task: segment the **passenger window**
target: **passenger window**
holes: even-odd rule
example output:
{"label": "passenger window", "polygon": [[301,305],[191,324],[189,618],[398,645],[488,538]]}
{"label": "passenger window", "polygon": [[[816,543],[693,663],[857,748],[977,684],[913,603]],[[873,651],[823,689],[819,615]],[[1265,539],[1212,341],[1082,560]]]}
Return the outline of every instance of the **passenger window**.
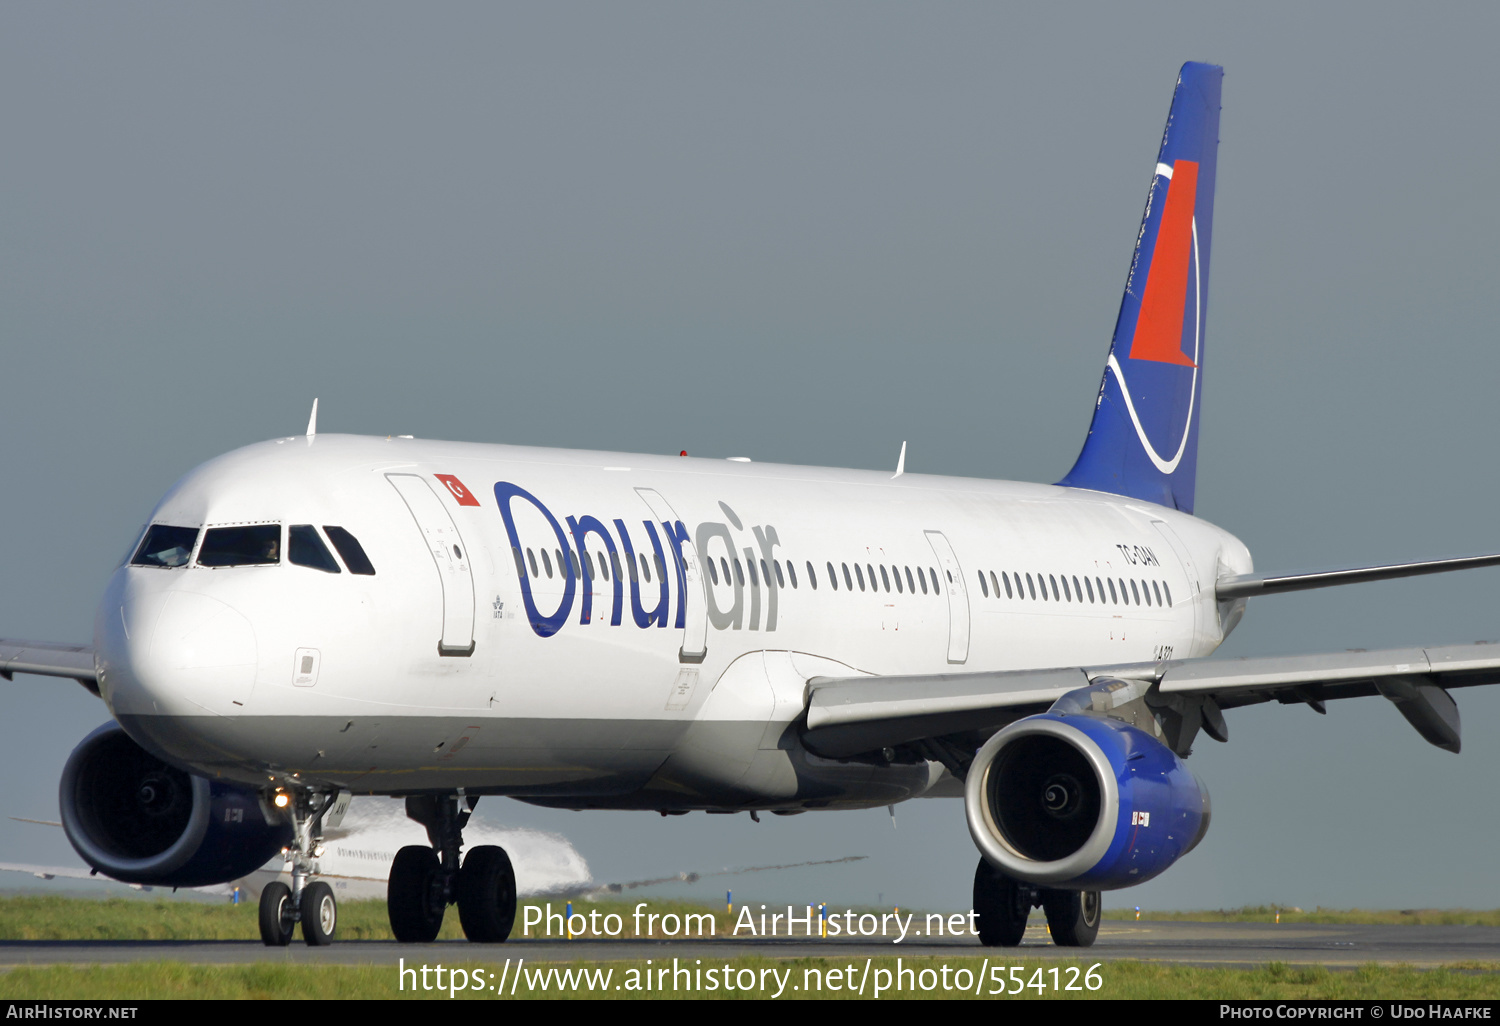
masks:
{"label": "passenger window", "polygon": [[[785,587],[785,581],[779,561],[773,559],[772,564],[776,578],[778,587]],[[788,569],[790,572],[791,566],[789,561]]]}
{"label": "passenger window", "polygon": [[[523,580],[526,576],[524,558],[519,547],[512,546],[512,550],[518,575]],[[295,526],[289,529],[289,558],[294,564],[298,562],[297,557],[296,531],[299,529]]]}
{"label": "passenger window", "polygon": [[604,553],[600,552],[597,556],[601,577],[606,581],[610,581],[610,576],[609,567],[606,561]]}
{"label": "passenger window", "polygon": [[[1013,598],[1009,577],[1004,571],[999,574],[999,580],[1003,582],[1007,599]],[[991,571],[992,583],[995,581],[995,573]],[[994,590],[998,599],[999,589],[998,587]]]}
{"label": "passenger window", "polygon": [[659,554],[652,556],[659,580],[666,580],[667,575],[665,565],[662,558]]}
{"label": "passenger window", "polygon": [[[584,569],[581,568],[577,553],[570,549],[566,555],[573,577],[580,579],[585,579]],[[591,573],[588,579],[591,579]]]}
{"label": "passenger window", "polygon": [[167,568],[180,567],[187,564],[198,535],[198,528],[155,524],[150,526],[131,560],[131,565]]}
{"label": "passenger window", "polygon": [[826,562],[827,575],[833,590],[838,591],[838,576],[831,562]]}
{"label": "passenger window", "polygon": [[1151,581],[1152,587],[1155,596],[1157,605],[1159,606],[1163,605],[1162,600],[1161,589],[1156,581]]}
{"label": "passenger window", "polygon": [[928,587],[926,575],[921,572],[919,567],[916,576],[920,583],[922,595],[928,594]]}
{"label": "passenger window", "polygon": [[1147,606],[1153,605],[1149,583],[1143,579],[1140,581],[1141,589],[1144,597],[1144,601]]}
{"label": "passenger window", "polygon": [[[617,552],[611,551],[609,555],[609,561],[612,570],[617,580],[622,577],[622,572],[621,563]],[[632,564],[631,571],[631,576],[634,580],[634,568]]]}
{"label": "passenger window", "polygon": [[1165,594],[1167,604],[1169,608],[1173,607],[1169,584],[1166,582],[1162,582],[1162,588]]}
{"label": "passenger window", "polygon": [[720,580],[718,571],[712,559],[706,561],[710,574],[713,585],[718,585]]}
{"label": "passenger window", "polygon": [[865,588],[865,578],[861,567],[856,562],[855,567],[855,574],[858,581],[859,589],[864,592]]}
{"label": "passenger window", "polygon": [[1048,592],[1046,577],[1039,572],[1036,576],[1040,594],[1043,601],[1050,601],[1051,597]]}
{"label": "passenger window", "polygon": [[198,565],[208,567],[220,567],[254,565],[272,565],[280,563],[281,527],[277,524],[207,529],[198,558]]}
{"label": "passenger window", "polygon": [[852,591],[854,586],[852,577],[847,563],[842,563],[841,566],[845,583],[845,587],[847,591]]}
{"label": "passenger window", "polygon": [[[635,562],[627,555],[625,558],[625,563],[628,568],[629,577],[632,583],[639,583],[637,568]],[[620,560],[617,554],[612,553],[611,556],[617,578],[621,576]]]}
{"label": "passenger window", "polygon": [[553,570],[551,560],[548,551],[543,549],[541,555],[543,567],[547,578],[550,579],[553,577]]}
{"label": "passenger window", "polygon": [[1078,577],[1076,575],[1072,578],[1073,584],[1073,588],[1076,600],[1081,603],[1083,600],[1083,590],[1080,585]]}
{"label": "passenger window", "polygon": [[754,560],[746,559],[746,565],[750,581],[753,586],[759,586],[760,582],[756,572],[756,565]]}
{"label": "passenger window", "polygon": [[983,570],[978,570],[977,573],[983,597],[988,598],[989,596],[989,590],[985,574]]}
{"label": "passenger window", "polygon": [[1140,603],[1140,599],[1135,581],[1133,579],[1130,583],[1130,587],[1132,594],[1134,597],[1134,604],[1139,605]]}
{"label": "passenger window", "polygon": [[733,562],[735,577],[736,582],[742,587],[745,582],[745,578],[743,568],[740,561],[737,557]]}
{"label": "passenger window", "polygon": [[1033,601],[1036,600],[1036,592],[1032,577],[1030,573],[1026,573],[1025,578],[1028,592],[1030,597]]}
{"label": "passenger window", "polygon": [[555,549],[554,551],[558,576],[564,578],[568,577],[568,570],[567,563],[564,557],[561,549]]}
{"label": "passenger window", "polygon": [[[806,571],[810,586],[813,590],[817,590],[817,581],[814,568],[810,561],[806,561],[805,565]],[[795,576],[793,579],[795,584]]]}
{"label": "passenger window", "polygon": [[[318,529],[310,523],[299,523],[287,529],[287,559],[300,567],[309,567],[329,573],[340,573],[338,559],[333,558],[333,554],[318,535]],[[526,576],[526,571],[520,560],[520,549],[516,549],[516,564],[520,569],[520,576]]]}
{"label": "passenger window", "polygon": [[1116,594],[1114,579],[1108,579],[1110,598],[1112,604],[1118,604],[1119,600]]}
{"label": "passenger window", "polygon": [[1095,596],[1092,582],[1086,576],[1084,579],[1084,583],[1087,590],[1089,604],[1095,604]]}
{"label": "passenger window", "polygon": [[650,584],[652,580],[650,563],[644,553],[639,555],[641,579]]}
{"label": "passenger window", "polygon": [[1062,579],[1062,587],[1064,598],[1067,601],[1072,602],[1072,596],[1069,587],[1069,583],[1066,575],[1064,575]]}
{"label": "passenger window", "polygon": [[941,594],[938,578],[935,568],[929,567],[929,573],[931,578],[933,594]]}
{"label": "passenger window", "polygon": [[[785,569],[793,589],[798,588],[798,580],[795,573],[794,561],[788,560]],[[778,563],[777,568],[779,575],[780,567]]]}
{"label": "passenger window", "polygon": [[[889,577],[885,566],[883,564],[880,568],[880,573],[882,581],[883,589],[887,593],[891,590],[890,586]],[[871,578],[873,588],[873,574]]]}
{"label": "passenger window", "polygon": [[538,568],[535,551],[529,547],[526,551],[532,578],[539,578],[540,574]]}
{"label": "passenger window", "polygon": [[916,594],[916,587],[913,579],[911,570],[909,566],[904,568],[907,587],[908,592],[912,594]]}

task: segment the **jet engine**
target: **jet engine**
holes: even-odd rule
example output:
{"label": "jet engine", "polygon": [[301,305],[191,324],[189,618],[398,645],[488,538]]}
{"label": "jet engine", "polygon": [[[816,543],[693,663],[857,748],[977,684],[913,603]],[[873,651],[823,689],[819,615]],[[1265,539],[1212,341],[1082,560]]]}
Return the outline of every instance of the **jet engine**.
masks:
{"label": "jet engine", "polygon": [[133,741],[117,723],[108,723],[91,733],[70,753],[60,783],[60,812],[64,830],[79,855],[95,870],[121,882],[153,885],[195,887],[228,882],[256,870],[293,839],[289,823],[269,821],[254,790],[194,775],[163,762]]}
{"label": "jet engine", "polygon": [[1019,720],[995,734],[977,753],[966,777],[965,805],[971,834],[987,860],[1015,880],[1057,889],[1102,890],[1133,886],[1158,875],[1199,843],[1210,822],[1208,791],[1169,748],[1139,728],[1112,718],[1048,713]]}

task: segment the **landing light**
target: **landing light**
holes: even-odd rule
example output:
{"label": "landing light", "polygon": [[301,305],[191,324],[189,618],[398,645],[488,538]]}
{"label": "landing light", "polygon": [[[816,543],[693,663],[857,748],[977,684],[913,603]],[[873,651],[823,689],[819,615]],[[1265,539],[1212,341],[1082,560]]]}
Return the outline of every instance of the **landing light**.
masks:
{"label": "landing light", "polygon": [[289,804],[289,796],[284,792],[277,792],[273,799],[274,803],[277,808],[286,808]]}

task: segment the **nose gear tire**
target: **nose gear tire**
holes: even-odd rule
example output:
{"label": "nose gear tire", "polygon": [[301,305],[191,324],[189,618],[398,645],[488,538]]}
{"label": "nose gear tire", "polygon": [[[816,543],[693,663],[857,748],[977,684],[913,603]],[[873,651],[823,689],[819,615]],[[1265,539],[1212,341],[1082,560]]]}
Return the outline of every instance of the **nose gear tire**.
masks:
{"label": "nose gear tire", "polygon": [[274,947],[289,945],[294,927],[290,888],[278,881],[272,881],[262,891],[259,904],[259,926],[261,938],[265,945]]}
{"label": "nose gear tire", "polygon": [[337,926],[337,904],[332,888],[326,882],[318,881],[307,885],[303,891],[300,905],[302,934],[308,946],[325,946],[334,942]]}

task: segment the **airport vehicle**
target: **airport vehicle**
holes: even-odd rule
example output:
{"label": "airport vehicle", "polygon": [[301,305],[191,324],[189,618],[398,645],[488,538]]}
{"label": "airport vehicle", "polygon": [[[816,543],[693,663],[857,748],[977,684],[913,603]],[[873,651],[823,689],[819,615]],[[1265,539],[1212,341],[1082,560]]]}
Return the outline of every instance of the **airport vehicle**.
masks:
{"label": "airport vehicle", "polygon": [[1152,879],[1197,844],[1209,824],[1209,795],[1183,762],[1200,734],[1227,741],[1227,709],[1269,700],[1321,708],[1330,699],[1384,695],[1430,743],[1457,752],[1461,738],[1452,688],[1500,681],[1496,650],[1469,646],[1225,661],[1206,661],[1257,595],[1498,564],[1500,555],[1311,573],[1257,574],[1241,541],[1193,515],[1222,69],[1188,63],[1179,77],[1090,430],[1075,467],[1055,486],[906,474],[902,457],[894,474],[689,458],[318,434],[315,409],[305,434],[248,446],[191,470],[161,501],[99,603],[92,646],[4,643],[0,670],[74,677],[102,697],[114,718],[76,748],[61,780],[62,823],[85,861],[120,881],[191,886],[240,877],[286,846],[293,880],[262,892],[262,937],[285,945],[298,921],[309,944],[333,939],[337,902],[317,871],[322,838],[351,794],[401,795],[431,842],[397,851],[387,888],[391,925],[403,941],[432,939],[452,903],[471,941],[504,941],[515,919],[515,874],[501,846],[463,847],[463,829],[478,798],[502,795],[556,808],[788,813],[888,805],[918,796],[961,795],[980,856],[973,894],[986,944],[1018,944],[1030,908],[1043,906],[1056,943],[1090,944],[1098,927],[1101,892]]}

